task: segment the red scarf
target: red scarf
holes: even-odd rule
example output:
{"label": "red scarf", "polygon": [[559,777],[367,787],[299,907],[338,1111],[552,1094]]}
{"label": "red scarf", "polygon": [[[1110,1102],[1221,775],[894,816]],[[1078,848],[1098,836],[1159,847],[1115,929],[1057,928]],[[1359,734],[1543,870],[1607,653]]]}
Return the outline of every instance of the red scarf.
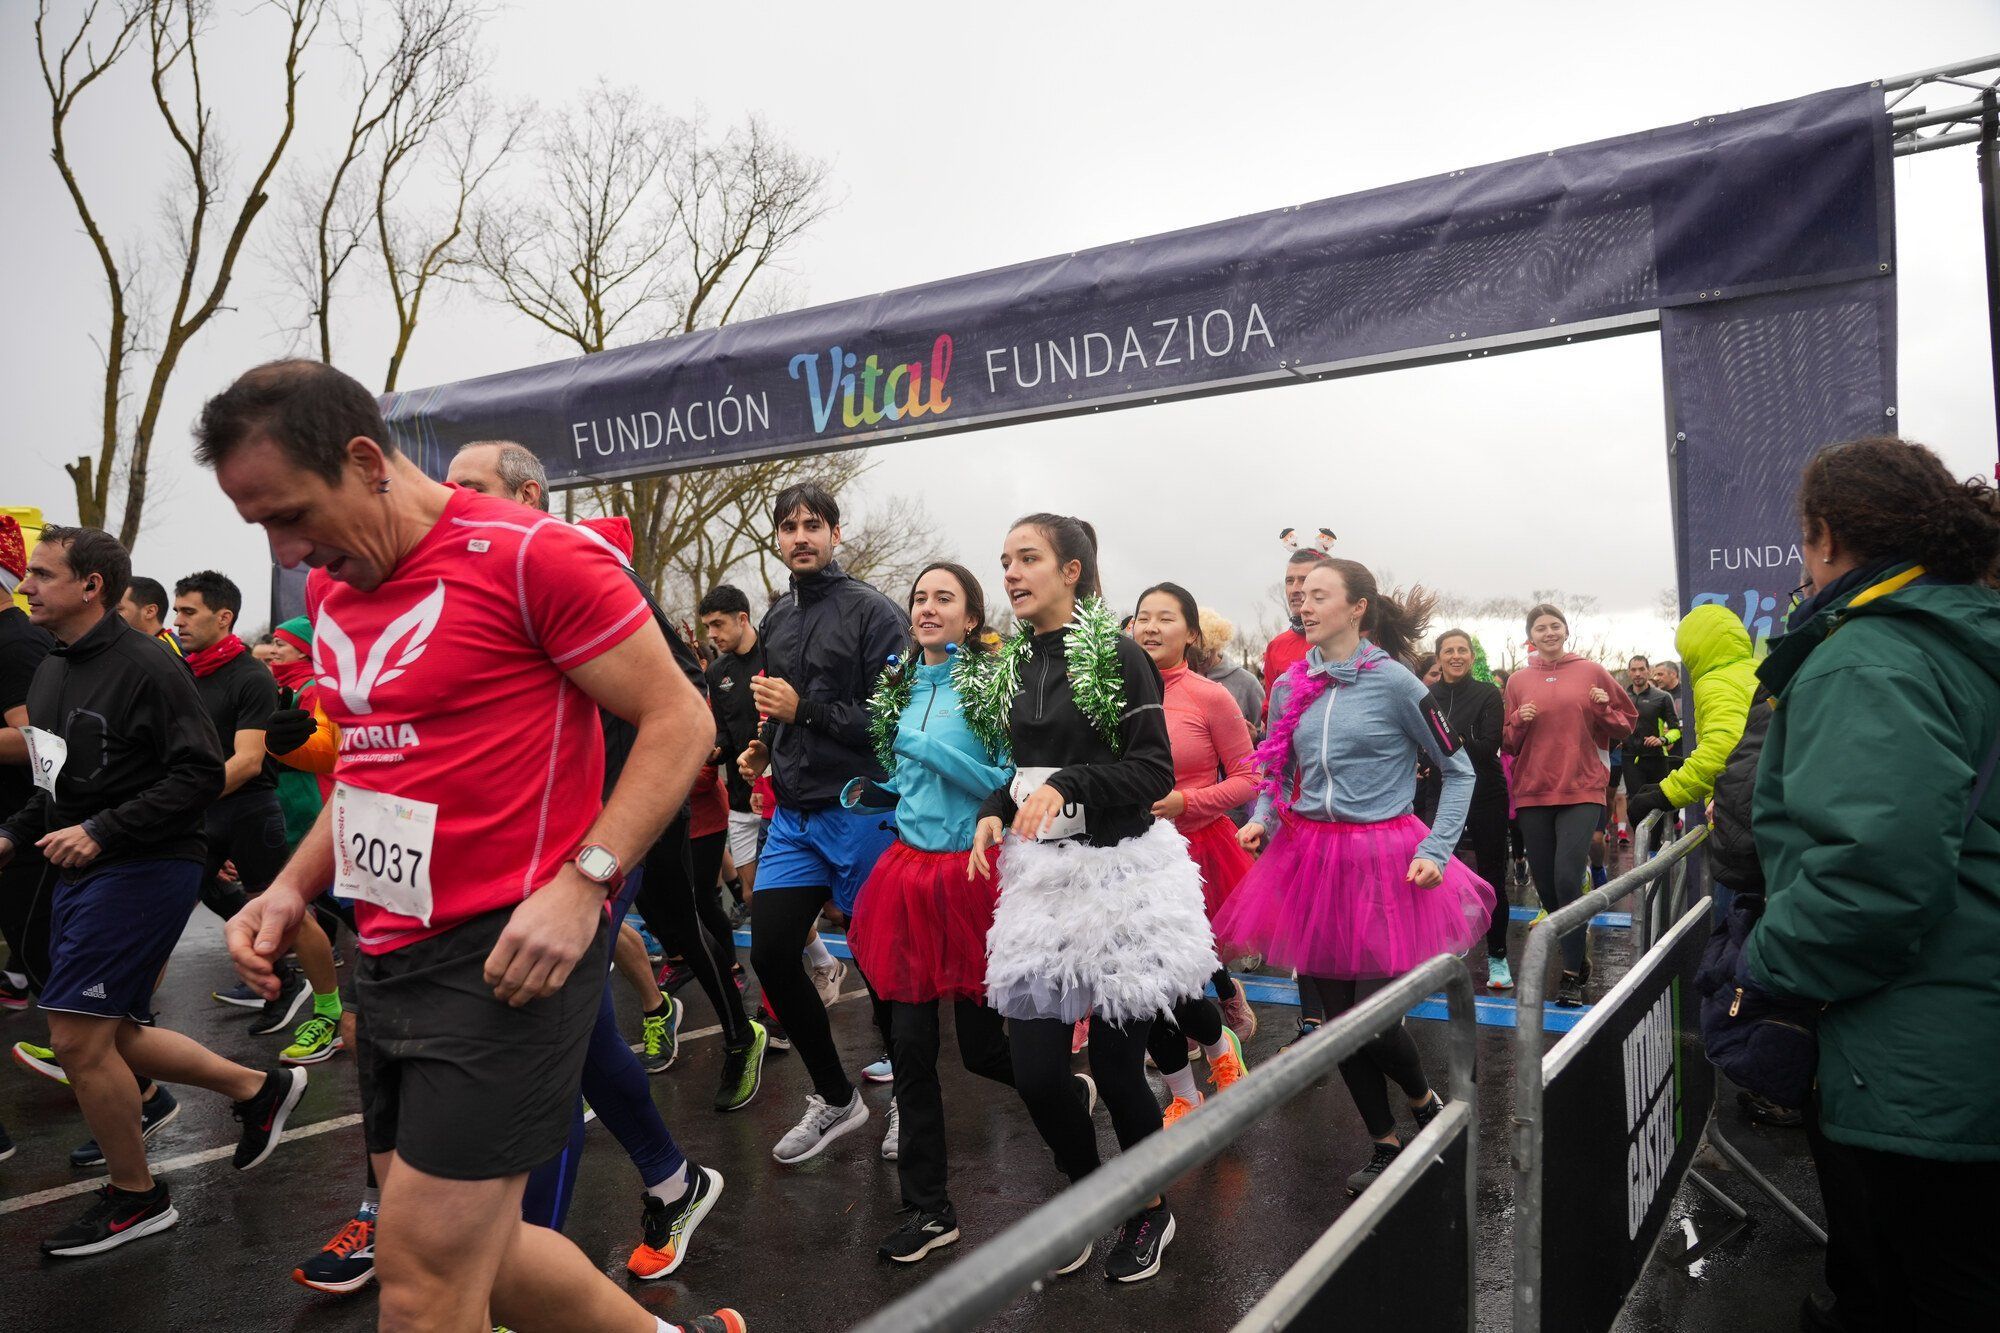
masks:
{"label": "red scarf", "polygon": [[197,679],[209,676],[246,651],[246,646],[240,638],[232,633],[208,648],[187,654],[186,660]]}
{"label": "red scarf", "polygon": [[281,688],[297,693],[312,681],[314,673],[313,665],[309,657],[298,660],[271,664],[271,670]]}

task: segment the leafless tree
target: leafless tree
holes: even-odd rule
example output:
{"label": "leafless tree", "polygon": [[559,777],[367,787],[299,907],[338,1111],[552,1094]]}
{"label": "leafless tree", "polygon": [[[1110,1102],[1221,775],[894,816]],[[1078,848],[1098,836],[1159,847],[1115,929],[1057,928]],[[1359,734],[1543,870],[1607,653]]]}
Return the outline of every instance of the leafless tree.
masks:
{"label": "leafless tree", "polygon": [[870,583],[900,603],[920,571],[933,561],[956,559],[956,552],[950,548],[921,498],[893,494],[867,507],[849,523],[839,555],[843,569],[854,577]]}
{"label": "leafless tree", "polygon": [[[790,250],[829,207],[826,167],[789,146],[754,119],[717,137],[700,121],[668,116],[637,91],[600,85],[583,100],[552,115],[535,138],[536,178],[507,204],[480,212],[473,228],[473,252],[492,294],[582,353],[718,326],[767,308],[770,282]],[[574,501],[584,509],[626,517],[634,528],[636,570],[666,599],[699,591],[768,549],[770,497],[793,480],[830,473],[850,483],[867,469],[854,459],[777,461],[592,486]]]}
{"label": "leafless tree", "polygon": [[[231,159],[204,87],[200,48],[213,20],[208,0],[130,0],[113,11],[93,0],[67,35],[52,28],[49,3],[41,0],[34,24],[35,46],[51,117],[51,156],[103,271],[108,297],[100,428],[95,450],[66,465],[75,487],[80,523],[105,527],[115,500],[123,498],[117,534],[129,550],[140,533],[148,491],[150,454],[168,386],[187,347],[218,312],[295,130],[302,62],[324,16],[325,0],[269,0],[282,28],[282,107],[269,143],[233,208]],[[144,57],[153,103],[168,137],[177,178],[160,210],[161,230],[148,245],[135,239],[117,247],[84,186],[69,131],[80,99],[124,58],[136,51]],[[127,413],[135,393],[140,397],[136,418]]]}

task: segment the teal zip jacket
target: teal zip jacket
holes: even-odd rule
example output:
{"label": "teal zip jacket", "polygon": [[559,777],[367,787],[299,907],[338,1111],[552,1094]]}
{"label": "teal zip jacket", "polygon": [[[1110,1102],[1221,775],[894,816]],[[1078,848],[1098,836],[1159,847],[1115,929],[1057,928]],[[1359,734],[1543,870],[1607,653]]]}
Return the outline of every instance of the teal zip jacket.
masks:
{"label": "teal zip jacket", "polygon": [[[909,702],[901,713],[893,747],[896,763],[891,777],[871,785],[897,796],[895,816],[899,840],[915,849],[932,852],[963,852],[972,846],[980,803],[1011,780],[1013,769],[1006,756],[991,756],[966,723],[949,661],[934,666],[920,662],[915,667]],[[843,803],[853,807],[866,780],[858,779],[843,792]]]}
{"label": "teal zip jacket", "polygon": [[1889,569],[1775,643],[1759,675],[1777,698],[1755,785],[1754,834],[1767,881],[1768,908],[1749,939],[1744,961],[1751,980],[1775,993],[1823,1002],[1818,1073],[1821,1122],[1827,1137],[1842,1144],[1938,1160],[2000,1161],[2000,783],[1995,783],[1967,824],[1972,787],[2000,726],[2000,593],[1974,585],[1911,582],[1922,570],[1908,564]]}

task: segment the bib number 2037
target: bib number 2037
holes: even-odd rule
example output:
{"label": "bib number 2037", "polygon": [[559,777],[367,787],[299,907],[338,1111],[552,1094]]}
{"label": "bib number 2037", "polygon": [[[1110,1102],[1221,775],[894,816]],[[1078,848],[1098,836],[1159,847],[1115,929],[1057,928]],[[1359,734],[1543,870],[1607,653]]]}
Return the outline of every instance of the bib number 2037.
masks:
{"label": "bib number 2037", "polygon": [[361,898],[394,913],[429,924],[432,912],[431,859],[438,806],[338,782],[335,791],[336,894]]}

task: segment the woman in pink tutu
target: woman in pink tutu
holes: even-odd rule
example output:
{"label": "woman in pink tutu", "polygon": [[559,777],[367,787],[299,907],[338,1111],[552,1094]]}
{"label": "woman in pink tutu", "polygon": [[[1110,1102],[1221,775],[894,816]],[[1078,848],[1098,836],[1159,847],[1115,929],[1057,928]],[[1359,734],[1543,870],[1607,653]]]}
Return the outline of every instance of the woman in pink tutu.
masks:
{"label": "woman in pink tutu", "polygon": [[[1330,558],[1308,572],[1301,618],[1308,656],[1288,670],[1273,692],[1271,733],[1257,755],[1266,779],[1251,821],[1239,833],[1245,849],[1255,851],[1269,831],[1272,845],[1238,886],[1215,921],[1216,935],[1234,948],[1252,949],[1318,987],[1329,1020],[1360,1003],[1389,981],[1439,953],[1464,953],[1487,926],[1495,894],[1488,885],[1450,855],[1464,828],[1475,779],[1473,765],[1403,661],[1428,620],[1430,598],[1419,590],[1404,602],[1382,593],[1364,565]],[[1348,1178],[1348,1190],[1358,1195],[1401,1151],[1385,1080],[1399,1084],[1420,1130],[1443,1105],[1428,1083],[1414,1041],[1400,1025],[1340,1066],[1376,1148],[1369,1163]],[[1443,774],[1436,827],[1428,827],[1412,813],[1417,763],[1422,755]]]}
{"label": "woman in pink tutu", "polygon": [[893,1067],[892,1127],[882,1155],[896,1157],[907,1221],[878,1248],[883,1259],[912,1264],[960,1237],[946,1189],[945,1126],[937,1066],[940,1044],[939,1001],[951,1001],[961,1059],[968,1071],[1013,1086],[1012,1061],[1001,1017],[985,1005],[987,939],[998,891],[996,878],[968,880],[967,861],[980,801],[1011,778],[1003,731],[981,734],[963,699],[986,663],[979,639],[986,626],[983,593],[974,575],[957,564],[940,561],[923,570],[908,600],[915,646],[884,674],[870,703],[870,728],[889,780],[879,785],[857,778],[842,794],[848,807],[895,804],[896,841],[882,854],[858,898],[848,940],[857,966],[887,1014],[882,1021]]}

